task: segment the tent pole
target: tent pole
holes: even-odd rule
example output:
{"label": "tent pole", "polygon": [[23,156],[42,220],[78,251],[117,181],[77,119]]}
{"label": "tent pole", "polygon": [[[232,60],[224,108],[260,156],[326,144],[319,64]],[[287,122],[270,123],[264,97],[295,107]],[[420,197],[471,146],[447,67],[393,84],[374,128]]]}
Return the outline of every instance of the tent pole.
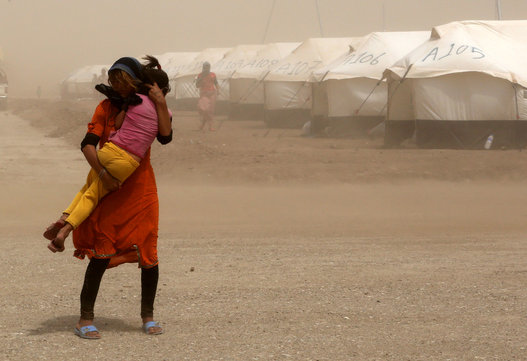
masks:
{"label": "tent pole", "polygon": [[514,135],[515,139],[514,138],[515,143],[517,143],[518,148],[521,152],[522,145],[521,147],[521,142],[517,139],[519,139],[518,133],[519,133],[518,127],[520,119],[519,109],[518,100],[518,94],[517,87],[513,84],[512,84],[514,95],[516,111],[516,118]]}

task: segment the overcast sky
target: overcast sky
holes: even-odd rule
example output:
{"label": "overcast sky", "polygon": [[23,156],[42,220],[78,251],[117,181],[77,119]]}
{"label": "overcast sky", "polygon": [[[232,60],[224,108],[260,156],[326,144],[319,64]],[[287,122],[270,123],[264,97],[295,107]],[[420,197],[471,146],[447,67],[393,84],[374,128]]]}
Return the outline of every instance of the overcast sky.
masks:
{"label": "overcast sky", "polygon": [[[35,96],[36,87],[41,84],[43,96],[54,96],[58,94],[58,85],[69,73],[84,65],[112,63],[117,58],[128,55],[135,56],[146,53],[157,54],[172,51],[199,51],[208,47],[228,47],[240,44],[256,44],[280,41],[302,41],[310,37],[346,37],[361,36],[373,31],[430,30],[433,26],[457,20],[474,20],[497,19],[496,0],[147,0],[0,0],[0,47],[3,53],[3,67],[7,70],[10,83],[10,96]],[[501,0],[502,20],[527,19],[527,0]]]}

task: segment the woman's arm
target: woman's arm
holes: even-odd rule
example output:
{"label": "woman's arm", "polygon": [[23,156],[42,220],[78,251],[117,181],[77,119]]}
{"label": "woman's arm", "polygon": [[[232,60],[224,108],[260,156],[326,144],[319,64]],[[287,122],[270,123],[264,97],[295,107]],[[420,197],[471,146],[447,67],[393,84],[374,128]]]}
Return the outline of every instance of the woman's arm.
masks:
{"label": "woman's arm", "polygon": [[113,191],[117,190],[120,186],[120,182],[109,173],[106,170],[100,163],[97,156],[96,146],[88,144],[81,149],[86,159],[93,170],[98,174],[104,185],[108,190]]}

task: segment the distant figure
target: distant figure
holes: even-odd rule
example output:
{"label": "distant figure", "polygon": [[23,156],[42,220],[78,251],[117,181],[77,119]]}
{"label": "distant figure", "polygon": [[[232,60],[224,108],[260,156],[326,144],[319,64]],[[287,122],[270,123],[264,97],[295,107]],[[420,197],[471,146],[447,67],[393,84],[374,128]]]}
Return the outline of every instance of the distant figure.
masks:
{"label": "distant figure", "polygon": [[42,92],[40,84],[39,86],[37,86],[36,94],[38,99],[42,98],[41,97]]}
{"label": "distant figure", "polygon": [[95,88],[95,87],[98,83],[99,76],[97,74],[93,74],[92,76],[90,88],[89,89],[91,97],[97,99],[99,98],[99,94]]}
{"label": "distant figure", "polygon": [[98,83],[101,84],[99,83],[107,84],[108,78],[107,73],[107,69],[102,67],[101,72],[98,78]]}
{"label": "distant figure", "polygon": [[204,61],[202,71],[196,78],[196,86],[200,92],[200,97],[198,103],[198,110],[202,118],[202,122],[199,130],[203,130],[206,124],[209,123],[209,130],[214,132],[213,124],[215,109],[217,95],[219,91],[219,87],[215,73],[210,71],[210,63]]}

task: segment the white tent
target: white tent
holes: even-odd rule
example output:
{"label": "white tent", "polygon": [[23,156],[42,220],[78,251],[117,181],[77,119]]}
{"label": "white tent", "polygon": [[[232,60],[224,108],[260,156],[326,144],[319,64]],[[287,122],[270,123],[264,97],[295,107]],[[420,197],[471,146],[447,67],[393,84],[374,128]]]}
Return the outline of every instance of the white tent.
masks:
{"label": "white tent", "polygon": [[180,105],[180,109],[182,108],[195,109],[195,106],[199,97],[199,93],[195,85],[195,78],[202,70],[202,66],[204,62],[208,62],[212,64],[222,59],[231,48],[207,48],[200,52],[187,66],[183,67],[175,77],[173,90],[175,90],[176,99]]}
{"label": "white tent", "polygon": [[283,121],[287,116],[288,122],[296,126],[310,119],[311,100],[312,90],[310,80],[312,73],[319,68],[327,65],[346,52],[357,42],[359,38],[310,38],[297,47],[291,54],[280,61],[267,75],[264,82],[265,106],[265,116],[267,124],[282,126],[290,125]]}
{"label": "white tent", "polygon": [[166,64],[162,66],[169,78],[170,84],[172,91],[166,96],[176,98],[177,96],[176,78],[180,73],[183,70],[198,56],[199,52],[172,52],[166,60]]}
{"label": "white tent", "polygon": [[527,58],[527,21],[460,21],[434,27],[429,40],[385,71],[389,90],[385,141],[386,145],[395,145],[415,133],[418,145],[424,147],[480,148],[490,134],[494,135],[494,146],[517,143],[526,137],[527,101],[524,96],[527,83],[527,69],[523,59]]}
{"label": "white tent", "polygon": [[87,98],[94,97],[98,94],[94,88],[97,83],[107,83],[107,72],[111,65],[88,65],[90,66],[85,66],[71,73],[62,83],[61,94],[63,98]]}
{"label": "white tent", "polygon": [[264,98],[264,93],[263,80],[272,68],[281,60],[287,56],[301,44],[297,42],[288,42],[284,43],[272,43],[268,44],[262,49],[251,59],[233,74],[230,81],[230,96],[231,110],[240,109],[244,106],[250,108],[255,106],[263,110]]}
{"label": "white tent", "polygon": [[211,71],[216,74],[220,90],[219,92],[218,101],[229,101],[229,96],[230,80],[234,73],[248,63],[250,59],[254,57],[259,51],[265,47],[265,45],[239,45],[234,47],[225,54],[223,58],[218,61],[211,64]]}
{"label": "white tent", "polygon": [[315,89],[312,110],[312,116],[324,119],[323,123],[342,130],[366,131],[384,120],[386,112],[387,87],[385,82],[381,80],[385,69],[393,64],[414,49],[429,39],[430,32],[373,32],[364,37],[359,45],[349,53],[342,56],[328,66],[320,68],[313,73],[313,77]]}

